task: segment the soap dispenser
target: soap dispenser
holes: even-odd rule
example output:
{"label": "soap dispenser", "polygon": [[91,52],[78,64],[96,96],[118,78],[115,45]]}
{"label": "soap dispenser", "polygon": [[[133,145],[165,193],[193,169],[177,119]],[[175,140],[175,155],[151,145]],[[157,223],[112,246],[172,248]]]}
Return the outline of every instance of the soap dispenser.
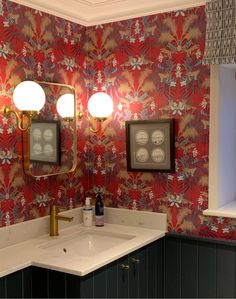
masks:
{"label": "soap dispenser", "polygon": [[88,227],[92,226],[93,220],[93,210],[90,204],[90,199],[92,198],[86,197],[84,209],[83,207],[83,225],[87,227]]}

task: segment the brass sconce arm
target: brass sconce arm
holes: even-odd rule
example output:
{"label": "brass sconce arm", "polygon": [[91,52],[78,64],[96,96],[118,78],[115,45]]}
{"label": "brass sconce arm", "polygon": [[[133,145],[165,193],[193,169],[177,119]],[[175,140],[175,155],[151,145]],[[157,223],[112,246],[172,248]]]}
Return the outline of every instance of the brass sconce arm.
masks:
{"label": "brass sconce arm", "polygon": [[[90,129],[89,127],[90,132],[95,133],[96,133],[102,130],[102,122],[103,122],[112,114],[113,110],[113,101],[111,97],[106,93],[102,92],[97,92],[90,97],[88,103],[88,110],[89,114],[88,117],[90,125]],[[96,127],[95,129],[93,123],[96,123]]]}
{"label": "brass sconce arm", "polygon": [[[15,116],[17,124],[17,128],[23,132],[27,131],[29,128],[31,123],[31,119],[34,118],[37,113],[36,111],[22,111],[22,119],[16,111],[11,110],[9,106],[4,106],[3,109],[3,114],[5,117],[9,117],[12,113]],[[25,127],[24,125],[24,118],[28,119],[27,120]]]}
{"label": "brass sconce arm", "polygon": [[[13,101],[17,109],[22,112],[20,116],[16,111],[12,110],[9,106],[3,106],[3,114],[6,118],[12,114],[15,116],[17,123],[17,128],[23,132],[27,131],[31,124],[31,119],[37,115],[38,111],[41,110],[45,103],[45,94],[43,88],[37,83],[33,81],[23,81],[17,85],[14,89],[13,94]],[[33,97],[33,102],[32,100]],[[26,118],[26,123],[25,121]]]}
{"label": "brass sconce arm", "polygon": [[[102,130],[102,122],[106,120],[108,118],[94,118],[88,115],[89,124],[89,128],[90,132],[95,133],[97,133]],[[96,128],[95,130],[93,123],[92,125],[92,121],[93,119],[96,123]]]}
{"label": "brass sconce arm", "polygon": [[[80,121],[84,116],[83,112],[79,111],[76,115],[76,116]],[[67,122],[70,122],[74,120],[74,117],[63,117],[63,120]]]}

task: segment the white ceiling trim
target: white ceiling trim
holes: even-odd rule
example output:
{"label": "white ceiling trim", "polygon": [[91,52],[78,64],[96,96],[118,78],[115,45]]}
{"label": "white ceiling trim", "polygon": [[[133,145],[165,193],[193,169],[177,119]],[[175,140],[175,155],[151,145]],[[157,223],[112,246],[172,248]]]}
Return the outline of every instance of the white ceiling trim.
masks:
{"label": "white ceiling trim", "polygon": [[90,26],[139,17],[176,10],[199,6],[205,4],[206,0],[10,0],[13,2],[30,7],[37,10],[42,11],[85,26]]}
{"label": "white ceiling trim", "polygon": [[100,7],[104,5],[110,5],[112,1],[112,5],[113,4],[117,2],[121,3],[121,4],[126,0],[77,0],[77,1],[85,4],[91,7]]}

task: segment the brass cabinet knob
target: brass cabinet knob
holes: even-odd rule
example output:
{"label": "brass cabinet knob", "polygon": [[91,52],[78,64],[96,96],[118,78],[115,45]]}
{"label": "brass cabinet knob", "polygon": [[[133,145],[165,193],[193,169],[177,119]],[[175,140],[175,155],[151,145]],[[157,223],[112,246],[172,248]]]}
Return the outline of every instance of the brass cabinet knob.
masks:
{"label": "brass cabinet knob", "polygon": [[132,258],[132,262],[135,263],[140,263],[140,260],[137,258]]}
{"label": "brass cabinet knob", "polygon": [[122,271],[123,270],[129,270],[130,266],[129,268],[129,265],[121,264]]}

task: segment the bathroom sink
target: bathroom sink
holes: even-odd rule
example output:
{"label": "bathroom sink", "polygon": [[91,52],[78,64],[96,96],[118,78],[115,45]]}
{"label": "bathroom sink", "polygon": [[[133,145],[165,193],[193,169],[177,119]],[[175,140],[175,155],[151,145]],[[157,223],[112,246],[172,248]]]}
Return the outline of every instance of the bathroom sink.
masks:
{"label": "bathroom sink", "polygon": [[80,231],[67,236],[53,238],[49,241],[41,246],[39,247],[42,249],[53,250],[54,253],[60,251],[58,252],[63,252],[66,254],[75,254],[79,256],[87,257],[96,255],[104,251],[114,247],[134,238],[136,236],[119,233],[109,232],[94,230],[87,230],[85,231]]}

